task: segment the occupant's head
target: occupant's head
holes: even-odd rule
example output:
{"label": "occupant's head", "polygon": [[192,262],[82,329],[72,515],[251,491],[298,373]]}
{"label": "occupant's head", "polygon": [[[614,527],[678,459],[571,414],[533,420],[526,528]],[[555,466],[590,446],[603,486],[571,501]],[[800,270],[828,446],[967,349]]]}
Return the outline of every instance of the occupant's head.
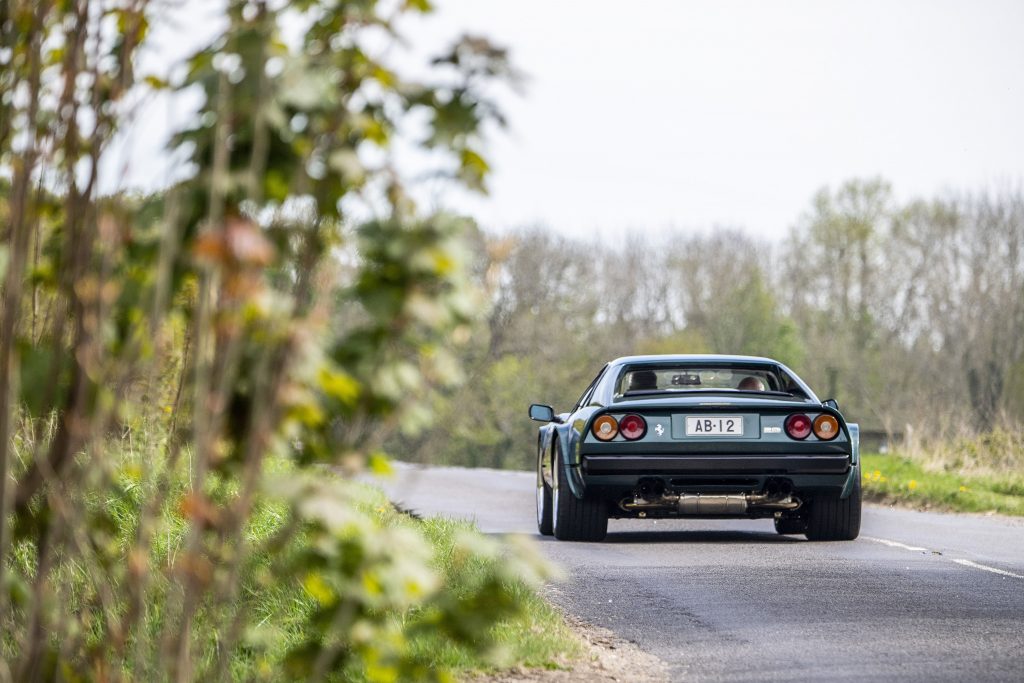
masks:
{"label": "occupant's head", "polygon": [[650,370],[639,370],[631,373],[629,385],[629,391],[642,390],[653,390],[657,389],[657,377],[655,372]]}
{"label": "occupant's head", "polygon": [[765,391],[766,389],[764,382],[760,378],[753,376],[749,376],[742,379],[736,388],[740,390],[753,391]]}

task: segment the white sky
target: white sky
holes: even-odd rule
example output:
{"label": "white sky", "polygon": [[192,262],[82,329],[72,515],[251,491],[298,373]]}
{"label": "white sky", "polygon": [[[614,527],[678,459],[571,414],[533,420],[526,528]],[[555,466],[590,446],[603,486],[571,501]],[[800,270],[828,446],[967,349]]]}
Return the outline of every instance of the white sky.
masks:
{"label": "white sky", "polygon": [[[651,234],[670,228],[691,229],[732,226],[772,238],[783,237],[819,187],[857,176],[881,175],[893,183],[899,197],[928,196],[950,189],[975,191],[1024,181],[1024,1],[824,1],[778,2],[634,0],[436,0],[436,14],[404,22],[405,32],[418,53],[434,53],[462,32],[482,34],[511,49],[514,62],[528,77],[523,95],[503,98],[512,129],[491,138],[488,157],[494,169],[489,198],[475,198],[433,186],[420,192],[426,204],[467,211],[488,228],[503,228],[539,223],[569,235],[612,234],[621,228]],[[162,103],[133,139],[132,174],[146,187],[160,174],[159,131],[188,105]],[[197,13],[187,21],[193,41],[204,29]],[[169,40],[159,59],[170,59],[183,43]]]}

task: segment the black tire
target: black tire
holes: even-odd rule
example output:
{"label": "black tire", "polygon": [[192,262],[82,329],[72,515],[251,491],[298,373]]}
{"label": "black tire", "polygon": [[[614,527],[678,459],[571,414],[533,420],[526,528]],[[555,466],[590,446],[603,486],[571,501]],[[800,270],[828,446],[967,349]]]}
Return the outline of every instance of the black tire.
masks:
{"label": "black tire", "polygon": [[553,478],[555,485],[552,492],[553,501],[553,534],[558,540],[596,542],[602,540],[607,536],[608,512],[606,502],[589,495],[580,500],[570,490],[563,470],[560,449],[556,446],[553,464]]}
{"label": "black tire", "polygon": [[845,500],[835,496],[818,495],[813,500],[809,514],[806,535],[810,541],[847,541],[856,539],[860,530],[862,505],[860,476],[856,476],[851,494]]}
{"label": "black tire", "polygon": [[548,536],[553,535],[552,491],[551,487],[544,481],[542,467],[543,459],[546,454],[539,452],[538,456],[537,471],[537,489],[536,493],[537,505],[537,520],[538,530],[541,535]]}
{"label": "black tire", "polygon": [[776,532],[781,535],[795,535],[804,534],[807,529],[807,519],[800,517],[795,518],[775,518],[774,523]]}

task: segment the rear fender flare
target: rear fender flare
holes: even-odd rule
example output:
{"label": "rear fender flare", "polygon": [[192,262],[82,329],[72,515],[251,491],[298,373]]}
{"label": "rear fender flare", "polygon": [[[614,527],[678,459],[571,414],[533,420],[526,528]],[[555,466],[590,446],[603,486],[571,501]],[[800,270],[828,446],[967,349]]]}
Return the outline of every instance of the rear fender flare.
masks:
{"label": "rear fender flare", "polygon": [[848,497],[852,492],[856,482],[860,479],[861,475],[860,453],[859,424],[851,423],[847,425],[849,431],[851,442],[851,469],[844,486],[840,497],[844,499]]}
{"label": "rear fender flare", "polygon": [[555,438],[555,424],[547,424],[539,428],[537,451],[538,465],[541,470],[543,479],[548,486],[553,486],[553,471],[551,468],[552,464],[553,446]]}
{"label": "rear fender flare", "polygon": [[[571,492],[576,498],[583,499],[585,487],[580,473],[578,448],[579,444],[579,435],[571,425],[558,425],[554,430],[559,449],[563,455],[562,469]],[[552,449],[552,457],[555,455]]]}
{"label": "rear fender flare", "polygon": [[859,424],[855,423],[851,423],[847,425],[851,442],[851,463],[854,465],[860,465],[860,439],[859,435],[860,431]]}

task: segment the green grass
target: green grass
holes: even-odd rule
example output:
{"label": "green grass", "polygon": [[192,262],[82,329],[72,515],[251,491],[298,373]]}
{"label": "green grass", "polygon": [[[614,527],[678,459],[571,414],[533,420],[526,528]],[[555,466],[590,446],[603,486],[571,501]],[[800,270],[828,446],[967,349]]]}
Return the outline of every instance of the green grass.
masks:
{"label": "green grass", "polygon": [[[449,669],[458,675],[474,672],[490,672],[513,667],[550,669],[565,668],[582,655],[582,645],[558,612],[524,581],[517,581],[508,586],[521,608],[518,616],[500,621],[483,634],[494,645],[490,652],[480,653],[437,635],[429,626],[429,615],[411,613],[394,616],[415,624],[419,619],[428,628],[411,630],[409,649],[431,662],[432,667]],[[491,567],[504,559],[483,553],[469,559],[456,557],[459,538],[467,535],[485,541],[472,522],[438,517],[417,519],[395,509],[380,489],[362,485],[363,495],[359,506],[374,517],[381,528],[409,527],[425,537],[431,546],[433,563],[440,572],[446,585],[453,587],[453,597],[462,598],[471,592],[471,586],[494,573]],[[302,587],[264,586],[259,595],[250,596],[259,606],[260,622],[275,624],[272,635],[279,640],[271,653],[282,654],[299,640],[300,633],[297,627],[315,607],[315,603]],[[252,520],[250,537],[256,540],[271,534],[280,524],[280,511],[266,505]],[[233,663],[232,672],[236,680],[255,678],[256,667],[277,669],[275,661],[254,662],[240,655]],[[348,669],[342,679],[363,680],[361,672]],[[256,565],[272,566],[271,558],[256,558]]]}
{"label": "green grass", "polygon": [[[449,668],[457,672],[490,671],[517,666],[547,669],[564,668],[583,653],[579,639],[570,630],[559,613],[532,588],[520,581],[509,586],[516,602],[523,608],[519,616],[501,621],[492,627],[488,635],[495,645],[494,658],[486,659],[449,641],[433,637],[427,632],[414,639],[411,648],[424,654],[429,653],[436,666]],[[478,533],[471,522],[441,518],[427,518],[420,523],[434,550],[435,561],[450,586],[471,585],[480,577],[493,574],[486,566],[490,563],[503,561],[500,557],[483,557],[474,559],[468,566],[458,567],[451,554],[459,534]]]}
{"label": "green grass", "polygon": [[[490,652],[480,653],[438,635],[430,628],[428,616],[415,613],[396,614],[394,618],[414,623],[421,620],[427,628],[410,630],[409,650],[421,655],[435,668],[449,669],[458,675],[473,672],[489,672],[514,667],[554,669],[567,667],[582,654],[582,646],[558,612],[524,581],[516,581],[509,587],[522,609],[518,616],[500,621],[484,635],[494,646]],[[359,485],[362,492],[358,506],[375,519],[380,528],[409,527],[429,540],[434,566],[439,569],[445,584],[454,588],[453,597],[464,598],[478,581],[494,574],[492,566],[503,559],[483,553],[468,559],[455,557],[459,539],[467,535],[486,541],[472,522],[436,517],[417,519],[394,508],[381,489]],[[271,625],[267,634],[275,641],[263,660],[257,661],[240,654],[231,662],[234,680],[251,680],[258,677],[275,679],[281,656],[301,639],[301,624],[315,608],[315,602],[302,587],[249,580],[248,586],[260,585],[259,591],[248,596],[258,613],[256,622]],[[248,534],[251,541],[258,542],[270,537],[282,524],[284,510],[267,504],[259,509],[251,521]],[[274,559],[268,556],[253,557],[254,571],[271,568]],[[363,681],[363,673],[349,668],[342,675],[342,680]]]}
{"label": "green grass", "polygon": [[962,512],[993,512],[1009,515],[1024,516],[1024,476],[1019,474],[993,475],[971,474],[925,469],[919,462],[894,454],[864,454],[862,461],[864,499],[879,502],[897,504],[922,509],[928,508]]}
{"label": "green grass", "polygon": [[[426,541],[433,568],[439,573],[449,600],[469,600],[467,624],[481,624],[479,641],[492,646],[488,651],[451,639],[433,627],[439,611],[410,609],[386,614],[386,619],[409,626],[407,648],[434,669],[449,669],[458,676],[478,671],[489,672],[512,667],[565,668],[582,655],[583,646],[557,611],[542,598],[528,579],[507,578],[484,595],[504,594],[519,608],[514,615],[491,625],[491,619],[474,617],[488,606],[472,600],[495,576],[518,577],[516,572],[497,572],[496,567],[508,567],[509,554],[527,557],[530,548],[500,546],[477,531],[471,522],[439,518],[417,519],[394,508],[380,489],[352,483],[352,502],[380,533],[405,528]],[[251,554],[242,567],[240,602],[250,610],[244,640],[259,647],[240,646],[228,662],[233,680],[289,680],[284,666],[287,654],[303,643],[310,619],[314,618],[319,604],[300,579],[278,575],[276,567],[309,547],[311,541],[300,533],[274,555],[265,545],[289,520],[288,508],[278,502],[259,502],[245,529],[246,548]],[[125,672],[139,679],[158,677],[161,658],[158,649],[161,631],[174,604],[166,572],[182,552],[187,528],[178,505],[187,488],[187,478],[176,473],[170,480],[171,494],[160,511],[157,530],[149,546],[153,583],[137,635],[141,648],[138,670]],[[87,496],[89,514],[104,519],[111,562],[122,565],[131,546],[146,495],[140,483],[140,460],[147,448],[137,453],[119,453],[118,486]],[[76,619],[92,644],[98,644],[104,635],[90,601],[93,582],[85,569],[72,560],[57,564],[52,580],[59,589],[62,610]],[[214,663],[220,618],[203,607],[196,618],[197,671],[208,670]],[[11,549],[10,563],[28,583],[34,574],[34,543],[27,539]],[[0,659],[13,656],[17,643],[13,633],[0,628]],[[362,681],[367,673],[349,668],[330,675],[330,680]],[[212,482],[210,495],[228,497],[235,495],[232,487]],[[289,470],[287,461],[271,459],[267,471]],[[338,476],[325,469],[321,476]],[[118,609],[123,609],[124,601],[118,598]]]}

